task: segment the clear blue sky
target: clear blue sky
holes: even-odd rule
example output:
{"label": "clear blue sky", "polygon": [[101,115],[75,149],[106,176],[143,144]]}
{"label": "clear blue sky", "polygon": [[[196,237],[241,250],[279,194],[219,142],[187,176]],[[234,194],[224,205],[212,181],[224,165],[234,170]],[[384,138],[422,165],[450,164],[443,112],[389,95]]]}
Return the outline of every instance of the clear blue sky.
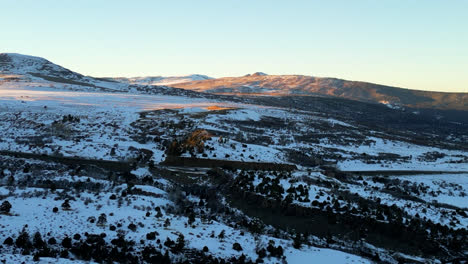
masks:
{"label": "clear blue sky", "polygon": [[468,1],[460,0],[411,0],[273,1],[240,1],[228,0],[206,1],[162,1],[46,0],[14,1],[0,0],[1,8],[0,52],[14,52],[43,57],[80,73],[96,76],[127,76],[205,74],[215,77],[234,76],[260,71],[270,74],[298,74],[334,77],[372,82],[416,89],[468,92]]}

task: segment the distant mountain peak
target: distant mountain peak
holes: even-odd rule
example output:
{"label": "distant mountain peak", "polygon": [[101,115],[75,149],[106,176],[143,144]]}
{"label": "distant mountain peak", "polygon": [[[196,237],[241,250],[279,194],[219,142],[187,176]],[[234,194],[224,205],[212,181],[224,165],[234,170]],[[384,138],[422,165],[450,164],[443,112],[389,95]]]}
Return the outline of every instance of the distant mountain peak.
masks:
{"label": "distant mountain peak", "polygon": [[261,72],[256,72],[252,74],[248,74],[243,77],[248,77],[253,76],[251,77],[264,76],[268,76],[268,74]]}
{"label": "distant mountain peak", "polygon": [[267,76],[268,74],[261,72],[255,72],[255,73],[251,75],[253,76]]}

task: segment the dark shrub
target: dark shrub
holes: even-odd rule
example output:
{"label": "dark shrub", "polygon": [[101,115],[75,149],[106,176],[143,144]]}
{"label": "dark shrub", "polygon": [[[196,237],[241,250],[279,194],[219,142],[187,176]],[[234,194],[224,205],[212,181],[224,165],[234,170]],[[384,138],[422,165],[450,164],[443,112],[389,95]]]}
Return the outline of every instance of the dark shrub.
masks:
{"label": "dark shrub", "polygon": [[66,248],[70,248],[72,247],[72,243],[70,242],[72,242],[71,238],[67,237],[65,237],[62,241],[61,245]]}
{"label": "dark shrub", "polygon": [[34,235],[33,240],[33,244],[35,248],[41,248],[45,246],[45,242],[44,242],[40,233],[38,232],[37,231]]}
{"label": "dark shrub", "polygon": [[7,245],[11,245],[9,246],[13,245],[13,241],[14,242],[12,238],[11,237],[7,237],[4,241],[3,245],[4,244]]}
{"label": "dark shrub", "polygon": [[236,242],[236,243],[233,244],[233,249],[237,251],[242,251],[243,250],[240,244]]}
{"label": "dark shrub", "polygon": [[151,232],[147,234],[146,233],[146,238],[149,240],[155,240],[156,238],[156,232]]}
{"label": "dark shrub", "polygon": [[0,213],[9,213],[12,207],[12,206],[8,201],[4,201],[0,206]]}
{"label": "dark shrub", "polygon": [[51,245],[55,245],[57,242],[55,238],[53,237],[52,237],[48,240],[48,244]]}
{"label": "dark shrub", "polygon": [[31,243],[29,234],[24,230],[23,230],[18,237],[15,242],[16,246],[20,248],[26,249],[30,249],[32,247],[32,243]]}
{"label": "dark shrub", "polygon": [[128,225],[128,229],[129,229],[134,232],[136,231],[137,227],[135,224],[131,223]]}

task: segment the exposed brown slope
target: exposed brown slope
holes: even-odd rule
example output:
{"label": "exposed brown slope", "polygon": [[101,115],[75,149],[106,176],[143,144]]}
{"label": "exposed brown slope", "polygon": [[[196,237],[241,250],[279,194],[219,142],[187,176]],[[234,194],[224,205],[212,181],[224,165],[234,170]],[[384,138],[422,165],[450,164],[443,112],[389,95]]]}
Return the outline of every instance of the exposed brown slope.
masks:
{"label": "exposed brown slope", "polygon": [[321,78],[299,75],[266,75],[255,74],[241,77],[230,77],[175,84],[174,87],[187,89],[202,92],[207,92],[221,94],[229,94],[268,95],[272,96],[287,95],[324,95],[340,97],[354,100],[379,103],[385,102],[395,105],[401,105],[413,107],[446,109],[463,110],[468,111],[468,93],[452,93],[436,92],[413,90],[387,86],[363,82],[349,81],[332,78]]}

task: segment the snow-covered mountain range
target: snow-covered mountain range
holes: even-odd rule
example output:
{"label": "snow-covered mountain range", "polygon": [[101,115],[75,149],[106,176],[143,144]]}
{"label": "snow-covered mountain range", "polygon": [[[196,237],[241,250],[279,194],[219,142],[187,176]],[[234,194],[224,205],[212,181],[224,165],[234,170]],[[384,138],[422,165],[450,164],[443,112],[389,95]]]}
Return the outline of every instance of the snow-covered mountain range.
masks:
{"label": "snow-covered mountain range", "polygon": [[135,77],[125,78],[126,77],[108,78],[110,79],[131,84],[148,85],[160,85],[169,86],[174,84],[194,81],[209,80],[214,78],[209,77],[205,75],[195,74],[184,76],[171,76],[167,77],[159,76]]}

